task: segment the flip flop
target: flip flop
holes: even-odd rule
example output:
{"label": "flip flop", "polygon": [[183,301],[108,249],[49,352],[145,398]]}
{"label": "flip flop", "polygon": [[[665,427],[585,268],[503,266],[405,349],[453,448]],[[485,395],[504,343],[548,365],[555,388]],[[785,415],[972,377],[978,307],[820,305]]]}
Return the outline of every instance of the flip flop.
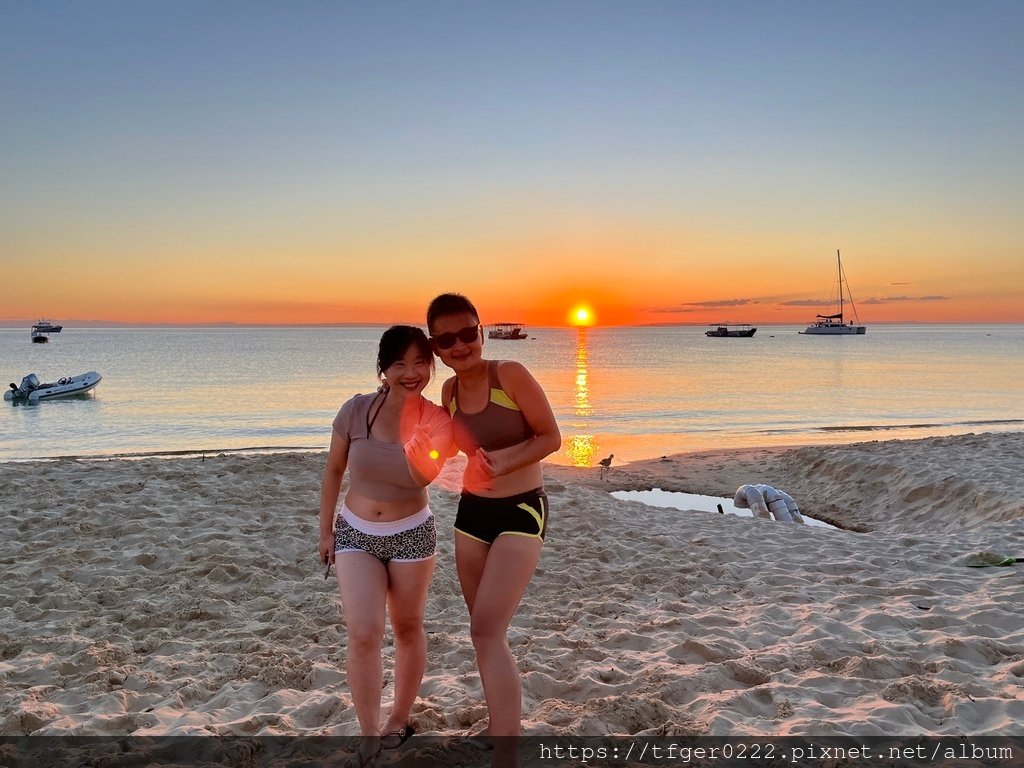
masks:
{"label": "flip flop", "polygon": [[1013,565],[1018,562],[1024,562],[1024,558],[1020,558],[1009,556],[999,553],[988,551],[983,551],[970,554],[960,559],[959,564],[968,567],[996,567]]}
{"label": "flip flop", "polygon": [[461,743],[483,750],[493,750],[493,745],[487,729],[474,734],[465,736],[460,739]]}
{"label": "flip flop", "polygon": [[382,748],[379,742],[374,751],[366,755],[361,752],[362,740],[355,752],[345,763],[345,768],[374,768]]}
{"label": "flip flop", "polygon": [[412,726],[408,723],[401,729],[383,734],[381,735],[381,749],[386,750],[396,749],[406,742],[415,732]]}

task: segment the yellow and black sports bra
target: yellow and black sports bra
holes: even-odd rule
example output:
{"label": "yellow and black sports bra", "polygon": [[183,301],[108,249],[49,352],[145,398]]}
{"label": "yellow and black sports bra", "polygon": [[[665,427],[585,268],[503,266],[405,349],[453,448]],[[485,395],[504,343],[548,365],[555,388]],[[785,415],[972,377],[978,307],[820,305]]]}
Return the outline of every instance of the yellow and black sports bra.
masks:
{"label": "yellow and black sports bra", "polygon": [[478,449],[496,450],[517,444],[534,436],[534,432],[517,405],[502,389],[497,374],[497,360],[488,360],[489,399],[484,409],[470,415],[458,409],[458,380],[454,380],[451,400],[448,406],[452,419],[454,440],[458,448],[468,456]]}

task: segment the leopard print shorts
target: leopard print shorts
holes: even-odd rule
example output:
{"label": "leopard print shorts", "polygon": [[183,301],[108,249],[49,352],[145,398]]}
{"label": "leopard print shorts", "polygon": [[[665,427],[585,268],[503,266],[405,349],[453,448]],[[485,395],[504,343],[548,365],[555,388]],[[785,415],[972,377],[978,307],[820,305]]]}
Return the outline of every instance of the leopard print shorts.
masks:
{"label": "leopard print shorts", "polygon": [[386,564],[390,562],[412,562],[430,559],[436,555],[436,532],[434,519],[429,507],[401,520],[379,523],[361,519],[344,506],[335,520],[335,555],[347,552],[367,552]]}

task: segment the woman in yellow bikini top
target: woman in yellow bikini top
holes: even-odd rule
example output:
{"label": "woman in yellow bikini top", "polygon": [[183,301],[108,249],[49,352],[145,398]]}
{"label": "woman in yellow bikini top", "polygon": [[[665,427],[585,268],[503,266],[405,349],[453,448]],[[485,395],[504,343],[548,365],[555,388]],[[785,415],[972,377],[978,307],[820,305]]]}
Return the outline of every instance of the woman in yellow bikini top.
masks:
{"label": "woman in yellow bikini top", "polygon": [[[455,547],[458,576],[470,616],[473,642],[488,707],[488,732],[491,737],[519,736],[521,728],[521,681],[507,638],[508,626],[537,567],[548,522],[548,507],[540,461],[560,448],[561,438],[555,418],[542,388],[520,362],[482,359],[483,339],[478,311],[464,295],[443,293],[432,301],[426,317],[435,354],[456,374],[442,386],[442,404],[452,416],[455,443],[468,457],[455,524]],[[494,764],[514,764],[515,739],[495,739]]]}

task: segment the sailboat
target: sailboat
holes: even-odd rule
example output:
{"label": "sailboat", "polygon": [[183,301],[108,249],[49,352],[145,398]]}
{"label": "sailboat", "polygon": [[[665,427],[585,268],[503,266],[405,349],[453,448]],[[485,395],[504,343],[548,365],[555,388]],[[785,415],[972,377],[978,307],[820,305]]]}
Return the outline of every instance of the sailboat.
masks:
{"label": "sailboat", "polygon": [[851,294],[849,301],[856,323],[852,320],[844,324],[844,285],[847,281],[841,263],[840,251],[837,249],[837,271],[839,290],[839,313],[828,315],[817,315],[815,321],[806,330],[799,333],[810,335],[862,335],[866,333],[866,326],[860,324]]}

